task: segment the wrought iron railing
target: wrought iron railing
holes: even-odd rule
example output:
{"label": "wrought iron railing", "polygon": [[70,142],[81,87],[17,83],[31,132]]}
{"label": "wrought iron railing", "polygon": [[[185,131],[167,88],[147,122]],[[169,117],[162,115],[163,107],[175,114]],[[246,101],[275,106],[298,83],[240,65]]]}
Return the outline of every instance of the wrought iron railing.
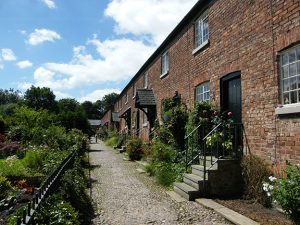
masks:
{"label": "wrought iron railing", "polygon": [[[244,149],[244,141],[245,132],[242,124],[234,123],[236,124],[225,125],[220,123],[213,127],[209,126],[199,125],[187,135],[185,137],[186,146],[185,157],[186,165],[186,169],[193,164],[200,164],[204,166],[204,170],[210,169],[219,159],[224,158],[238,159],[244,152],[248,148]],[[205,170],[203,175],[207,175]]]}
{"label": "wrought iron railing", "polygon": [[51,194],[55,191],[57,190],[61,176],[68,168],[73,162],[75,157],[75,152],[73,152],[67,157],[43,183],[36,194],[35,195],[27,205],[26,209],[23,210],[23,212],[22,217],[18,217],[17,221],[17,225],[33,224],[33,217],[40,204],[44,201],[46,196]]}

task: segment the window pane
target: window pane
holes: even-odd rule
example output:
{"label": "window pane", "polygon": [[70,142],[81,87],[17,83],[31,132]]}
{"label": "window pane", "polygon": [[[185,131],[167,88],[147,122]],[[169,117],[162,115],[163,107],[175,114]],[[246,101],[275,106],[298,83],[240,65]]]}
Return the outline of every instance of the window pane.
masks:
{"label": "window pane", "polygon": [[289,76],[288,71],[289,73],[289,66],[287,65],[288,66],[284,66],[283,69],[283,78],[287,78]]}
{"label": "window pane", "polygon": [[298,47],[296,51],[296,56],[297,60],[300,60],[300,47]]}
{"label": "window pane", "polygon": [[295,90],[297,88],[296,81],[296,77],[292,77],[294,78],[290,78],[290,90]]}
{"label": "window pane", "polygon": [[297,53],[293,50],[294,51],[289,52],[289,63],[291,63],[295,61],[296,59],[296,54],[294,53]]}
{"label": "window pane", "polygon": [[297,65],[297,74],[300,75],[300,61],[296,63]]}
{"label": "window pane", "polygon": [[300,89],[300,76],[297,76],[297,88]]}
{"label": "window pane", "polygon": [[289,74],[290,78],[291,76],[295,76],[296,74],[296,65],[297,67],[296,63],[292,63],[294,64],[290,64],[289,69]]}
{"label": "window pane", "polygon": [[283,90],[284,92],[289,91],[289,80],[287,79],[286,78],[283,82]]}
{"label": "window pane", "polygon": [[284,54],[282,58],[282,65],[284,65],[288,64],[288,54]]}
{"label": "window pane", "polygon": [[290,103],[297,103],[297,91],[292,91],[294,92],[290,92],[291,99],[290,97]]}
{"label": "window pane", "polygon": [[283,98],[284,100],[284,104],[289,104],[290,103],[289,98],[289,93],[284,93]]}

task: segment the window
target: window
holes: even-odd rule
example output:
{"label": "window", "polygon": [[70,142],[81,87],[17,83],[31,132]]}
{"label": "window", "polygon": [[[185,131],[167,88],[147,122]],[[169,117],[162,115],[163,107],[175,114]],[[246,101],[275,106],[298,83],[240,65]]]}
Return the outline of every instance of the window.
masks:
{"label": "window", "polygon": [[169,69],[169,52],[165,52],[162,56],[161,61],[161,77],[162,77],[168,73]]}
{"label": "window", "polygon": [[286,51],[281,54],[280,62],[281,76],[281,82],[282,104],[289,104],[300,103],[300,45],[297,46],[292,48]]}
{"label": "window", "polygon": [[[147,123],[148,121],[146,113],[144,113],[143,116],[143,126],[147,126]],[[143,110],[146,112],[148,112],[148,109],[146,108]]]}
{"label": "window", "polygon": [[135,98],[136,94],[136,86],[137,85],[133,84],[133,98]]}
{"label": "window", "polygon": [[144,79],[143,77],[144,84],[144,88],[148,88],[148,72],[144,73]]}
{"label": "window", "polygon": [[129,103],[128,102],[128,94],[126,93],[124,97],[125,99],[125,104]]}
{"label": "window", "polygon": [[203,101],[209,102],[210,100],[210,86],[209,82],[206,82],[196,87],[196,102],[205,102]]}
{"label": "window", "polygon": [[209,37],[209,32],[208,17],[207,10],[206,12],[202,14],[200,18],[196,21],[194,26],[195,28],[195,49],[196,51],[200,49],[205,45],[208,43]]}

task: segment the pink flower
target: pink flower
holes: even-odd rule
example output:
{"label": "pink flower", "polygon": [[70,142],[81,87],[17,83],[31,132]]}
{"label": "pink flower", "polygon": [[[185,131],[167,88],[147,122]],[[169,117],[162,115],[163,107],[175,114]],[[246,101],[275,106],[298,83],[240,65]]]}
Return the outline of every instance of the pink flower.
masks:
{"label": "pink flower", "polygon": [[227,115],[228,117],[229,115],[229,117],[233,115],[233,113],[232,112],[228,112]]}

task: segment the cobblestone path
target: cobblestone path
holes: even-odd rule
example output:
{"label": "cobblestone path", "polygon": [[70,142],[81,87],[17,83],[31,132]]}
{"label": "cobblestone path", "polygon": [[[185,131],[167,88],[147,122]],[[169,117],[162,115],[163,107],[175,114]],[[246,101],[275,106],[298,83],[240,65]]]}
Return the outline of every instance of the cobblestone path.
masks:
{"label": "cobblestone path", "polygon": [[156,183],[154,178],[150,177],[145,174],[141,174],[136,170],[138,167],[137,163],[123,160],[123,156],[101,142],[97,144],[91,144],[91,151],[89,154],[91,164],[94,168],[91,172],[91,177],[93,181],[92,186],[92,198],[95,205],[95,210],[97,214],[95,219],[93,220],[94,224],[109,225],[129,225],[164,224],[172,225],[205,224],[231,224],[223,218],[213,212],[213,211],[206,209],[194,202],[183,202],[179,203],[174,201],[168,196],[163,188]]}

